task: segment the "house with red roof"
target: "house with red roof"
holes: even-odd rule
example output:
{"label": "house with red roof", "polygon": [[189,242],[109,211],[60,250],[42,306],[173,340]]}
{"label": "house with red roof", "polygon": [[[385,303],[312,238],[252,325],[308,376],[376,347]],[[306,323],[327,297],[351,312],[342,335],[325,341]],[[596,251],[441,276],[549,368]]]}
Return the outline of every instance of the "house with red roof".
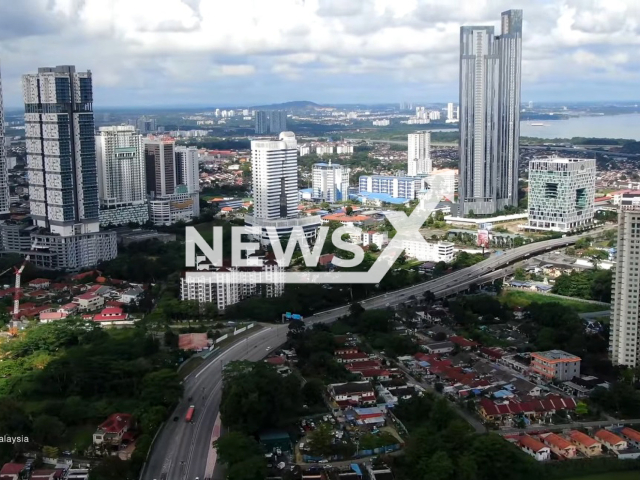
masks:
{"label": "house with red roof", "polygon": [[60,312],[41,312],[39,315],[39,319],[40,323],[48,323],[59,320],[63,320],[63,319],[67,318],[68,314]]}
{"label": "house with red roof", "polygon": [[51,284],[51,280],[44,278],[37,278],[28,282],[29,287],[36,289],[47,289],[49,288]]}
{"label": "house with red roof", "polygon": [[368,360],[348,363],[344,364],[345,368],[351,372],[356,373],[368,369],[377,368],[381,366],[381,361],[374,359],[372,360]]}
{"label": "house with red roof", "polygon": [[538,440],[528,435],[523,435],[518,438],[518,444],[522,451],[533,457],[538,461],[543,461],[551,459],[551,449],[547,446]]}
{"label": "house with red roof", "polygon": [[369,381],[360,381],[358,382],[352,382],[336,384],[332,384],[328,386],[328,390],[334,402],[341,408],[360,406],[370,406],[375,404],[376,400],[376,395],[373,387]]}
{"label": "house with red roof", "polygon": [[588,457],[598,456],[602,454],[602,444],[584,433],[576,430],[568,432],[567,437],[576,448],[582,453]]}
{"label": "house with red roof", "polygon": [[628,427],[624,427],[619,432],[623,438],[627,440],[629,446],[636,448],[640,448],[640,432],[632,428]]}
{"label": "house with red roof", "polygon": [[34,471],[31,475],[30,480],[63,480],[65,472],[63,469],[39,469]]}
{"label": "house with red roof", "polygon": [[575,458],[577,449],[574,445],[573,445],[567,440],[554,433],[549,433],[540,436],[545,445],[549,446],[551,450],[557,455],[561,457],[568,458]]}
{"label": "house with red roof", "polygon": [[98,315],[93,316],[93,321],[101,324],[101,326],[125,326],[132,325],[133,321],[129,319],[129,315],[125,313],[122,308],[116,307],[107,307],[102,310]]}
{"label": "house with red roof", "polygon": [[11,463],[13,462],[4,464],[0,471],[0,480],[18,480],[21,474],[25,469],[26,465],[19,463]]}
{"label": "house with red roof", "polygon": [[545,416],[551,415],[559,411],[571,411],[575,410],[576,402],[573,398],[556,395],[548,395],[538,399],[525,401],[511,400],[504,400],[494,401],[485,397],[480,400],[477,407],[479,415],[486,421],[502,423],[510,421],[519,416],[524,416],[532,420]]}
{"label": "house with red roof", "polygon": [[480,344],[480,343],[473,341],[467,339],[461,336],[449,336],[448,340],[459,346],[463,350],[468,351],[477,348]]}
{"label": "house with red roof", "polygon": [[340,363],[348,363],[366,361],[370,359],[369,355],[363,352],[357,352],[353,353],[348,353],[336,355],[336,360]]}
{"label": "house with red roof", "polygon": [[602,429],[595,433],[594,438],[600,442],[610,450],[615,452],[616,451],[626,450],[628,447],[627,441],[610,431],[605,429]]}
{"label": "house with red roof", "polygon": [[103,423],[99,425],[96,431],[93,435],[93,444],[96,445],[114,446],[118,447],[131,435],[126,435],[133,426],[133,418],[131,414],[123,413],[114,413],[107,418]]}
{"label": "house with red roof", "polygon": [[58,312],[63,313],[67,315],[72,315],[78,312],[79,310],[78,304],[74,303],[68,303],[66,304],[61,306],[58,310]]}

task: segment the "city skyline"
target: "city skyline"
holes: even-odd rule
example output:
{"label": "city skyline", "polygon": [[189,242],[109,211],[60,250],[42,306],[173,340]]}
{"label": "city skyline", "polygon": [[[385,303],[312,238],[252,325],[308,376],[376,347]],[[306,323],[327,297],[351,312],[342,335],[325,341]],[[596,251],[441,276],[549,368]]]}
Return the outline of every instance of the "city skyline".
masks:
{"label": "city skyline", "polygon": [[[111,9],[91,0],[84,2],[74,11],[61,1],[34,0],[0,8],[2,33],[0,51],[5,81],[5,108],[20,108],[19,75],[43,63],[74,63],[94,71],[96,103],[104,107],[131,105],[257,105],[305,98],[320,103],[382,103],[423,98],[427,101],[452,101],[456,98],[457,56],[457,33],[459,25],[482,24],[498,26],[494,13],[509,8],[525,8],[523,74],[523,99],[536,101],[635,100],[639,72],[633,51],[638,10],[631,0],[584,7],[576,1],[551,1],[530,5],[522,1],[478,5],[464,0],[449,9],[426,1],[407,6],[388,2],[349,2],[349,6],[330,0],[289,0],[277,11],[259,4],[252,10],[242,3],[225,9],[226,21],[220,23],[220,13],[204,2],[168,0],[152,8],[144,1],[132,6],[120,1],[110,2]],[[255,20],[258,25],[249,31],[241,27]],[[129,14],[134,21],[121,21]]]}

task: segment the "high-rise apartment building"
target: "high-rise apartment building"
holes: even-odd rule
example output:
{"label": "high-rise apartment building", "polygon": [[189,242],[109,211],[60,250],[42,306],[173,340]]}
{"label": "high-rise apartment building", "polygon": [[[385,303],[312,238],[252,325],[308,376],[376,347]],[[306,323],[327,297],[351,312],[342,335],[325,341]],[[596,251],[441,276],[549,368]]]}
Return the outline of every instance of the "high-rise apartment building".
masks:
{"label": "high-rise apartment building", "polygon": [[332,164],[330,160],[329,163],[315,163],[312,168],[313,192],[313,198],[329,202],[348,200],[348,194],[350,169],[345,166],[337,164]]}
{"label": "high-rise apartment building", "polygon": [[566,232],[590,225],[593,219],[594,207],[596,171],[596,159],[566,158],[551,158],[532,159],[529,164],[529,187],[528,204],[529,216],[528,229]]}
{"label": "high-rise apartment building", "polygon": [[632,368],[640,366],[640,260],[640,193],[628,193],[622,195],[619,205],[618,220],[617,255],[612,287],[612,318],[610,330],[610,350],[611,360],[614,365],[623,365]]}
{"label": "high-rise apartment building", "polygon": [[96,140],[96,152],[98,168],[98,179],[100,210],[99,215],[101,226],[126,224],[132,222],[143,224],[148,221],[148,213],[143,138],[133,125],[114,126],[100,127]]}
{"label": "high-rise apartment building", "polygon": [[175,140],[170,137],[164,137],[148,136],[144,141],[146,172],[147,193],[152,196],[162,196],[174,193],[176,185],[175,150]]}
{"label": "high-rise apartment building", "polygon": [[32,261],[38,267],[50,269],[77,269],[94,265],[101,261],[112,259],[117,253],[115,232],[99,232],[98,178],[95,145],[91,71],[77,73],[74,66],[58,66],[51,68],[39,68],[38,73],[24,75],[22,81],[25,106],[25,133],[31,216],[38,228],[31,233],[32,239],[38,243],[38,251],[32,254]]}
{"label": "high-rise apartment building", "polygon": [[185,185],[189,193],[199,192],[199,162],[198,149],[193,146],[189,147],[183,146],[175,146],[176,181],[177,185]]}
{"label": "high-rise apartment building", "polygon": [[4,134],[4,118],[3,107],[2,86],[1,77],[0,80],[0,217],[8,216],[10,208],[8,176],[8,170]]}
{"label": "high-rise apartment building", "polygon": [[424,181],[420,178],[416,177],[385,176],[381,175],[364,175],[359,178],[359,192],[364,193],[384,194],[388,195],[392,198],[400,198],[410,200],[415,199],[418,193],[422,189]]}
{"label": "high-rise apartment building", "polygon": [[279,236],[290,234],[292,228],[296,226],[302,226],[308,239],[314,238],[320,222],[319,217],[312,217],[298,218],[298,198],[297,141],[293,132],[281,132],[278,140],[255,140],[251,142],[252,179],[253,183],[254,214],[245,216],[245,223],[249,226],[256,227],[253,236],[260,239],[263,244],[269,244],[268,227],[275,228]]}
{"label": "high-rise apartment building", "polygon": [[157,130],[157,122],[155,118],[144,116],[137,118],[136,124],[137,128],[143,135],[151,133],[155,133]]}
{"label": "high-rise apartment building", "polygon": [[408,176],[413,177],[430,173],[432,169],[432,162],[430,154],[430,132],[426,131],[408,134]]}
{"label": "high-rise apartment building", "polygon": [[521,74],[522,10],[510,10],[502,13],[501,34],[495,37],[493,26],[462,26],[460,33],[460,189],[459,202],[462,215],[474,214],[489,215],[508,206],[517,206],[518,197],[519,122]]}
{"label": "high-rise apartment building", "polygon": [[274,134],[278,134],[287,130],[287,116],[286,111],[277,110],[269,112],[269,129],[270,133]]}
{"label": "high-rise apartment building", "polygon": [[269,119],[267,111],[255,111],[255,133],[259,135],[263,135],[269,133]]}

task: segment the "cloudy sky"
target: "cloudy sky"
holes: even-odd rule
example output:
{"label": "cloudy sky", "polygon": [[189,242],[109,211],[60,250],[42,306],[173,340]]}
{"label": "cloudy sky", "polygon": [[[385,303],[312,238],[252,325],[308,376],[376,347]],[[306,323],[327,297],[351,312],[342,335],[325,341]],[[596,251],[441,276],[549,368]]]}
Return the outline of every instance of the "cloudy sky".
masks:
{"label": "cloudy sky", "polygon": [[0,0],[0,60],[6,108],[21,106],[20,75],[43,66],[70,64],[93,71],[96,106],[247,105],[295,100],[309,100],[321,103],[362,103],[411,101],[426,102],[457,101],[458,84],[459,25],[485,24],[498,26],[501,11],[511,8],[524,9],[523,78],[523,101],[640,100],[640,0],[187,0]]}

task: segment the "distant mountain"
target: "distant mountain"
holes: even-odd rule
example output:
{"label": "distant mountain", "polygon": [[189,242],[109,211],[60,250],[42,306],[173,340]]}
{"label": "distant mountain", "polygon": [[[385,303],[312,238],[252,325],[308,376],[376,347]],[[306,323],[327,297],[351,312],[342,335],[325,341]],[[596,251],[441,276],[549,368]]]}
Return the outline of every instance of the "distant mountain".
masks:
{"label": "distant mountain", "polygon": [[291,101],[287,102],[278,104],[265,105],[250,107],[253,109],[276,110],[278,109],[283,110],[289,110],[293,109],[297,110],[304,109],[314,109],[322,106],[310,101]]}

